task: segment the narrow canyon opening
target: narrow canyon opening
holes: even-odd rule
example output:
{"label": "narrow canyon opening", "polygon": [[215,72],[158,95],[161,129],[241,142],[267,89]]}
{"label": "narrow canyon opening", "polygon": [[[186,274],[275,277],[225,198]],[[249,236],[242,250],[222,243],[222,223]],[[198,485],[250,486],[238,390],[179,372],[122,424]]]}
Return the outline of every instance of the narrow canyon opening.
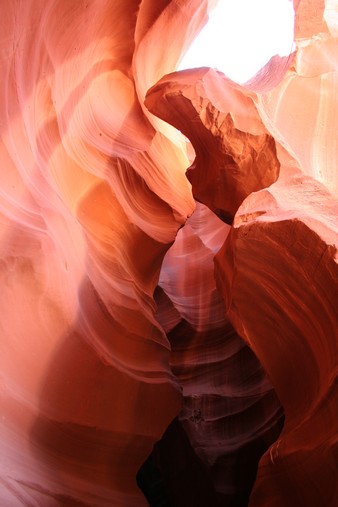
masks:
{"label": "narrow canyon opening", "polygon": [[152,507],[222,507],[246,507],[255,480],[259,459],[278,438],[284,423],[284,412],[275,392],[255,354],[236,332],[226,316],[226,309],[215,279],[213,259],[227,235],[229,228],[204,205],[197,203],[197,209],[178,234],[175,242],[164,258],[159,283],[154,296],[157,307],[156,318],[166,333],[171,349],[170,366],[182,390],[183,400],[182,410],[171,423],[138,472],[137,483]]}

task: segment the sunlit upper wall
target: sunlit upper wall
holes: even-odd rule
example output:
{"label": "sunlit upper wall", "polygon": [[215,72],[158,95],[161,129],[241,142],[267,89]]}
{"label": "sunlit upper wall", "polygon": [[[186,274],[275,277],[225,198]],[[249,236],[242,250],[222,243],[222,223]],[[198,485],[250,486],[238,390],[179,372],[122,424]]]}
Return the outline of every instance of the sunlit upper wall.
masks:
{"label": "sunlit upper wall", "polygon": [[277,54],[282,56],[290,54],[293,48],[294,13],[292,0],[219,0],[215,9],[211,12],[209,21],[200,33],[180,62],[179,70],[190,68],[206,66],[216,68],[235,81],[243,83],[249,79],[268,62],[271,57]]}

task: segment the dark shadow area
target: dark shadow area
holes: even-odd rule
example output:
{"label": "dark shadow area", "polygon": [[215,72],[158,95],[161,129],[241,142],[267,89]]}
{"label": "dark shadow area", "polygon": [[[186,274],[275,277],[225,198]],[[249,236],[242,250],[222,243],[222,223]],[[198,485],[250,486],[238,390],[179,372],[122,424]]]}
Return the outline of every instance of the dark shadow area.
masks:
{"label": "dark shadow area", "polygon": [[[138,472],[136,479],[139,487],[148,501],[150,507],[248,507],[250,494],[256,478],[259,460],[272,443],[276,441],[284,425],[284,416],[283,415],[268,436],[253,441],[245,445],[235,453],[225,455],[214,464],[209,470],[196,455],[178,418],[171,423],[160,441],[156,443],[153,451]],[[215,491],[213,483],[213,476],[223,476],[224,480],[231,481],[237,493],[226,495]]]}
{"label": "dark shadow area", "polygon": [[191,446],[188,438],[179,420],[175,418],[169,426],[160,441],[156,443],[153,451],[137,473],[137,483],[147,499],[150,507],[219,507],[223,505],[221,497],[215,492],[210,474],[204,464],[199,460]]}
{"label": "dark shadow area", "polygon": [[223,495],[223,499],[222,506],[231,507],[247,507],[249,503],[250,495],[256,479],[259,461],[262,456],[267,450],[272,443],[276,441],[284,425],[284,415],[282,415],[278,422],[273,428],[269,435],[264,435],[264,438],[259,438],[248,443],[232,454],[228,454],[217,460],[213,467],[212,474],[217,477],[219,475],[229,478],[230,477],[236,493],[235,494]]}
{"label": "dark shadow area", "polygon": [[[178,418],[176,418],[170,425],[159,442],[154,447],[153,451],[141,467],[137,475],[137,483],[148,501],[150,507],[247,507],[249,502],[250,494],[255,481],[259,460],[270,445],[265,438],[258,439],[244,446],[235,453],[226,455],[215,463],[211,472],[196,455]],[[221,474],[225,477],[231,477],[237,491],[236,495],[227,495],[216,492],[213,483],[211,474],[216,475]],[[283,415],[270,435],[271,443],[275,441],[283,427],[284,421]]]}
{"label": "dark shadow area", "polygon": [[[198,331],[182,318],[167,334],[171,347],[171,367],[183,390],[183,408],[179,415],[170,425],[137,474],[137,483],[147,499],[150,507],[247,507],[261,457],[278,438],[284,426],[284,411],[263,368],[255,354],[236,332],[231,323],[225,320],[220,327],[202,331]],[[155,293],[155,300],[158,304],[157,317],[161,323],[178,321],[179,316],[170,299],[159,287]]]}

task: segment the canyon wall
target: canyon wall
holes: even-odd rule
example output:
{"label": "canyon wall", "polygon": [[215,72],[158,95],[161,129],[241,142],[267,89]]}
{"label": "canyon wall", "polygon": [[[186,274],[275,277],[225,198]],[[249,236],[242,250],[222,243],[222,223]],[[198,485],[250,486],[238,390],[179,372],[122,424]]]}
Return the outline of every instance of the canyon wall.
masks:
{"label": "canyon wall", "polygon": [[296,51],[287,57],[276,56],[244,86],[233,82],[217,70],[205,68],[174,72],[180,59],[216,4],[215,0],[76,0],[18,0],[1,5],[0,168],[0,504],[9,507],[131,507],[151,505],[156,472],[168,505],[279,507],[335,507],[338,501],[337,446],[337,184],[338,12],[333,0],[294,0]]}

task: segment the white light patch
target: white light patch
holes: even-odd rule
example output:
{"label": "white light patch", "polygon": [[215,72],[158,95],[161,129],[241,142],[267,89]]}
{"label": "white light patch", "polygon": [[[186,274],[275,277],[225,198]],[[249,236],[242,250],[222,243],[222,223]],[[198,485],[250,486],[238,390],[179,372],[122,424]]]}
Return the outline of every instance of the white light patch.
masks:
{"label": "white light patch", "polygon": [[269,61],[271,57],[277,54],[281,56],[289,55],[293,49],[294,12],[292,0],[219,0],[217,5],[210,15],[209,21],[196,38],[180,63],[178,70],[200,67],[215,67],[233,80],[242,83],[248,80]]}

